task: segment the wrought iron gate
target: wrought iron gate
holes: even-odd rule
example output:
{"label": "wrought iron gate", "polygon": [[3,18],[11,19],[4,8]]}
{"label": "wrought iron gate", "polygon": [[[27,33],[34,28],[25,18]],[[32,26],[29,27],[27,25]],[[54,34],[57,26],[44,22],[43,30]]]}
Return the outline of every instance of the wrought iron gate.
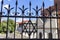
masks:
{"label": "wrought iron gate", "polygon": [[[32,39],[47,39],[45,38],[46,35],[45,35],[45,19],[47,18],[47,19],[50,19],[50,28],[49,28],[50,29],[50,33],[48,33],[49,34],[48,39],[54,39],[52,38],[52,34],[53,32],[52,31],[53,29],[52,29],[52,23],[51,23],[51,19],[57,19],[57,21],[58,21],[58,20],[60,17],[58,17],[57,12],[58,10],[57,10],[57,4],[55,5],[56,6],[56,17],[52,17],[51,15],[52,15],[52,10],[51,10],[51,7],[49,8],[49,10],[47,10],[50,13],[49,16],[47,17],[44,15],[44,11],[45,9],[44,9],[44,6],[45,6],[44,2],[43,2],[43,7],[39,9],[38,9],[38,6],[36,6],[36,8],[33,8],[33,10],[35,11],[36,16],[32,16],[31,14],[33,14],[31,13],[31,9],[32,9],[31,7],[31,1],[29,2],[29,8],[25,8],[23,4],[22,8],[19,7],[20,10],[21,10],[22,13],[22,15],[19,16],[16,15],[18,14],[17,9],[18,7],[17,6],[18,6],[18,0],[16,0],[15,6],[17,7],[15,8],[15,13],[14,16],[10,16],[9,14],[10,14],[10,11],[13,9],[14,9],[14,7],[13,8],[10,8],[10,3],[8,7],[8,9],[7,8],[5,8],[7,10],[7,15],[4,16],[4,15],[1,14],[4,13],[2,9],[3,9],[3,3],[5,2],[2,0],[2,2],[1,2],[1,12],[0,12],[0,27],[1,27],[1,19],[2,17],[7,17],[7,32],[6,32],[6,39],[8,39],[8,22],[10,17],[15,18],[15,26],[14,26],[14,39],[17,39],[15,38],[15,33],[16,33],[15,31],[16,31],[16,18],[22,18],[22,22],[23,24],[22,24],[22,32],[21,32],[21,38],[20,39],[25,39],[25,38],[23,38],[23,33],[27,33],[29,35],[29,38],[28,39],[31,39],[30,35],[33,33],[33,35],[35,34],[37,34],[35,35],[36,37],[35,38],[32,38]],[[41,19],[43,20],[43,25],[42,26],[43,28],[38,28],[38,20]],[[24,18],[29,18],[29,21],[27,23],[23,23]],[[29,16],[27,16],[24,14],[27,9],[29,9],[29,13],[28,14],[29,14]],[[32,23],[32,21],[31,18],[36,18],[36,23]],[[42,13],[43,15],[42,16],[38,16],[39,11],[43,11],[43,13]],[[44,33],[38,32],[38,29],[40,31],[39,29],[42,29],[43,31],[42,31]],[[58,33],[58,25],[57,25],[57,28],[56,28]],[[59,33],[57,35],[58,35],[58,38],[57,39],[59,39]],[[25,27],[28,25],[28,28]],[[57,23],[58,24],[58,22]],[[43,35],[43,37],[42,36]],[[33,13],[34,14],[34,13]],[[31,26],[32,26],[32,27]],[[31,28],[30,28],[31,27]],[[34,36],[33,36],[34,37]]]}

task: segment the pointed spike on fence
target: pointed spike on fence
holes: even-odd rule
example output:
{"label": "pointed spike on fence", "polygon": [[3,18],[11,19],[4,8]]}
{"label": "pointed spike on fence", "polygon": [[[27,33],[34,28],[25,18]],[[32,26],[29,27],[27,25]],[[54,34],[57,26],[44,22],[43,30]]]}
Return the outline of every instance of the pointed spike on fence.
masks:
{"label": "pointed spike on fence", "polygon": [[3,0],[2,0],[2,4],[3,4]]}
{"label": "pointed spike on fence", "polygon": [[24,5],[22,7],[24,10]]}
{"label": "pointed spike on fence", "polygon": [[16,0],[16,5],[18,5],[18,0]]}
{"label": "pointed spike on fence", "polygon": [[30,7],[31,5],[31,0],[29,3]]}
{"label": "pointed spike on fence", "polygon": [[36,6],[36,9],[38,9],[38,6]]}
{"label": "pointed spike on fence", "polygon": [[43,3],[43,8],[45,5],[43,1]]}
{"label": "pointed spike on fence", "polygon": [[9,7],[10,9],[10,5],[9,3]]}

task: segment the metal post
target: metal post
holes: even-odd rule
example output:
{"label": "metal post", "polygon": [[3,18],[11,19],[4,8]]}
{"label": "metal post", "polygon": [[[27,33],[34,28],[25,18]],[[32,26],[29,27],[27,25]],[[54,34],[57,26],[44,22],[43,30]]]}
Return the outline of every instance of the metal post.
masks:
{"label": "metal post", "polygon": [[50,31],[51,35],[50,36],[52,39],[52,25],[51,21],[52,23],[51,16],[52,16],[51,13],[51,7],[49,8],[50,10],[49,14],[50,12]]}
{"label": "metal post", "polygon": [[40,31],[39,36],[39,38],[42,39],[42,33]]}
{"label": "metal post", "polygon": [[15,40],[15,32],[16,26],[16,22],[17,10],[18,0],[16,0],[15,6],[16,4],[15,9],[15,21],[14,32],[14,40]]}
{"label": "metal post", "polygon": [[6,40],[8,37],[8,27],[9,23],[8,25],[9,21],[9,17],[10,11],[14,8],[10,8],[10,3],[7,9],[6,6],[5,8],[7,11],[7,15],[8,13],[7,18],[7,28],[6,32],[7,30],[6,35]]}
{"label": "metal post", "polygon": [[6,36],[6,40],[8,37],[8,27],[9,23],[8,25],[9,21],[9,17],[10,11],[10,6],[9,4],[9,9],[7,10],[8,14],[7,21],[7,29]]}
{"label": "metal post", "polygon": [[[43,18],[43,36],[44,34],[43,38],[45,39],[45,18]],[[44,14],[44,6],[45,6],[43,1],[43,17],[45,17]]]}
{"label": "metal post", "polygon": [[22,12],[22,29],[21,38],[23,38],[23,31],[24,33],[23,27],[23,23],[24,17],[23,19],[24,15],[24,12],[29,8],[24,8],[24,4],[21,9],[19,6],[19,8]]}
{"label": "metal post", "polygon": [[[23,39],[23,31],[24,33],[23,24],[24,18],[22,18],[22,31],[23,29],[21,36]],[[22,7],[22,16],[24,16],[24,4]]]}
{"label": "metal post", "polygon": [[[38,18],[36,18],[36,27],[37,29],[36,38],[38,38],[38,29],[39,31],[38,26]],[[38,10],[39,10],[37,5],[36,8],[36,17],[38,17]]]}
{"label": "metal post", "polygon": [[[8,36],[8,18],[9,18],[8,16],[7,19],[7,24],[6,35],[6,40]],[[9,16],[10,10],[9,11],[10,7],[10,5],[8,10],[6,7],[8,15]]]}
{"label": "metal post", "polygon": [[[31,0],[29,3],[29,17],[31,17]],[[30,22],[29,24],[29,40],[30,40]],[[31,18],[29,18],[29,21],[31,21]]]}
{"label": "metal post", "polygon": [[0,29],[1,27],[1,18],[2,14],[3,4],[3,0],[2,0],[1,4],[1,8],[0,19]]}
{"label": "metal post", "polygon": [[57,2],[55,5],[56,9],[56,13],[57,21],[57,28],[58,38],[59,40],[59,30],[58,27],[59,29],[58,24],[58,15],[57,10],[58,12],[57,7]]}
{"label": "metal post", "polygon": [[50,40],[52,39],[52,33],[49,33],[48,35]]}
{"label": "metal post", "polygon": [[52,17],[51,13],[52,13],[51,7],[49,7],[49,10],[47,9],[50,15],[50,30],[51,36],[49,37],[52,37],[52,22],[51,24],[52,20],[51,15]]}
{"label": "metal post", "polygon": [[[38,18],[36,18],[36,30],[37,28],[36,38],[38,38]],[[36,13],[36,17],[38,17],[38,12],[42,9],[38,9],[38,7],[37,5],[35,10],[33,7],[33,9]]]}

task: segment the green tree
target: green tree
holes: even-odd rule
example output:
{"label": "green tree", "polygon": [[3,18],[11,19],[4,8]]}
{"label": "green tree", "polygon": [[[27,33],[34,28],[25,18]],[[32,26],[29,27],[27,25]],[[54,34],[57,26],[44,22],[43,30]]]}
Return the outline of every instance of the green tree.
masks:
{"label": "green tree", "polygon": [[[8,30],[12,32],[14,31],[14,27],[15,23],[14,20],[10,19],[9,18],[8,26]],[[3,32],[6,31],[7,27],[7,21],[3,20],[1,24],[2,30]]]}

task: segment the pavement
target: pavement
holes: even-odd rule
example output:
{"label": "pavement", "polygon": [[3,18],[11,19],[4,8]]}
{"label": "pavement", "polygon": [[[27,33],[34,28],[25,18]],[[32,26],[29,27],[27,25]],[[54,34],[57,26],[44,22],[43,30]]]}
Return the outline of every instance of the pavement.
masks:
{"label": "pavement", "polygon": [[[17,32],[15,34],[15,38],[21,38],[21,33]],[[14,33],[8,33],[8,38],[14,38]],[[29,37],[28,33],[23,33],[23,38],[29,38]],[[6,38],[6,34],[1,34],[0,32],[0,38]],[[33,32],[30,37],[32,38],[34,37],[35,39],[36,37],[36,34],[34,34],[35,36],[33,36],[33,34]]]}

